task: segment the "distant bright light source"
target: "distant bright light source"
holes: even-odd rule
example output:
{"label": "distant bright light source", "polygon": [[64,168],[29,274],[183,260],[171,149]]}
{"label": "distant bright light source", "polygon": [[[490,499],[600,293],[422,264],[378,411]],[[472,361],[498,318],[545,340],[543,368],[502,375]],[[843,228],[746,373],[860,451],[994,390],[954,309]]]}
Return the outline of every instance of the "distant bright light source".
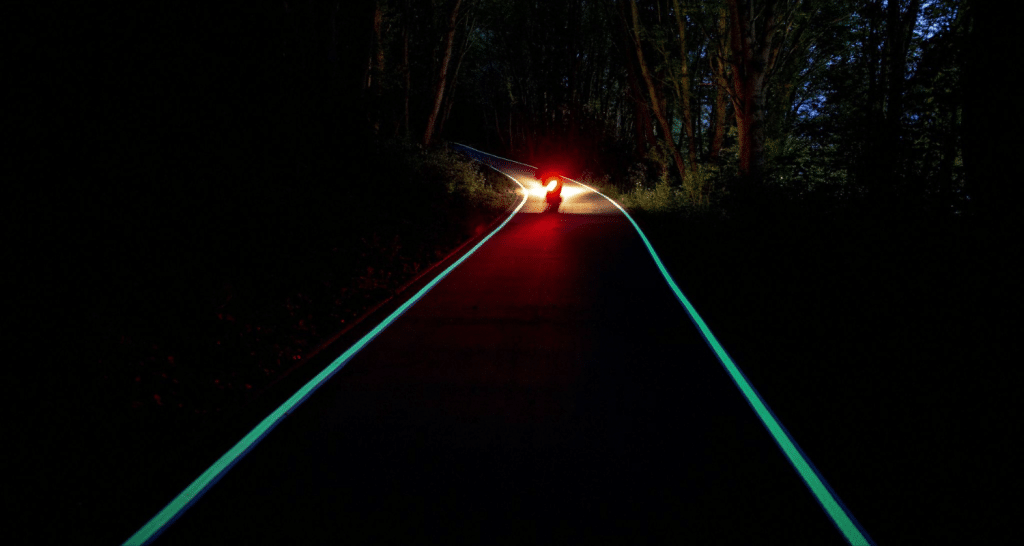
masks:
{"label": "distant bright light source", "polygon": [[[561,196],[564,201],[573,197],[574,196],[589,191],[585,188],[574,184],[564,184],[562,189]],[[534,196],[541,197],[545,197],[550,186],[545,186],[541,181],[536,184],[530,184],[529,193]]]}
{"label": "distant bright light source", "polygon": [[549,192],[553,190],[554,190],[557,185],[557,180],[553,180],[548,183],[546,190]]}

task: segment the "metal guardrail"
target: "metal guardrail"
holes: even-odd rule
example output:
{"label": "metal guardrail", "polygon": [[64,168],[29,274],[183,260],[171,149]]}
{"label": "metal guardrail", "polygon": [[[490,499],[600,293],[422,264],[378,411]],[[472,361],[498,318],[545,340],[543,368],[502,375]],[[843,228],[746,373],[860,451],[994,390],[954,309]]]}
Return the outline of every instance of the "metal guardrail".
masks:
{"label": "metal guardrail", "polygon": [[455,150],[464,154],[475,160],[488,165],[500,171],[519,175],[532,176],[536,174],[537,167],[503,158],[493,155],[459,143],[450,143],[451,147]]}

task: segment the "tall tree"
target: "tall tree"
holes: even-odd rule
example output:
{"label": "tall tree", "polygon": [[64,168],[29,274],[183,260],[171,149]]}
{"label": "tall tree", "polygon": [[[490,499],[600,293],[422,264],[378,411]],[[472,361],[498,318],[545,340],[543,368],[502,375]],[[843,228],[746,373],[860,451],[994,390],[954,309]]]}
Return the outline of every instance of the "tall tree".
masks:
{"label": "tall tree", "polygon": [[628,90],[627,97],[632,108],[632,124],[634,132],[633,140],[636,158],[642,158],[648,156],[648,151],[656,145],[656,141],[651,114],[651,108],[648,100],[646,89],[640,80],[639,69],[633,45],[632,31],[628,25],[620,25],[621,32],[615,34],[620,37],[625,69],[626,82]]}
{"label": "tall tree", "polygon": [[685,180],[686,174],[686,167],[679,151],[675,144],[670,126],[663,107],[662,101],[644,56],[640,18],[636,2],[630,0],[630,22],[632,33],[632,39],[638,65],[649,95],[653,112],[660,126],[662,139],[676,165],[681,180]]}
{"label": "tall tree", "polygon": [[446,85],[449,91],[445,94],[444,105],[438,126],[438,131],[443,132],[444,127],[455,101],[456,84],[463,61],[471,46],[475,28],[475,19],[473,11],[474,5],[469,3],[469,9],[464,10],[464,35],[461,47],[459,48],[458,59],[452,72],[449,83]]}
{"label": "tall tree", "polygon": [[383,11],[382,0],[376,0],[374,4],[370,53],[368,59],[364,81],[364,89],[369,95],[369,101],[371,105],[367,112],[372,133],[376,137],[379,133],[381,121],[381,111],[383,88],[383,79],[385,64],[385,53],[383,43],[382,27],[383,23]]}
{"label": "tall tree", "polygon": [[730,15],[730,36],[732,75],[732,98],[736,114],[739,145],[739,171],[741,176],[751,183],[760,183],[764,175],[765,119],[765,80],[772,51],[772,41],[778,29],[778,22],[776,18],[776,5],[779,0],[728,0]]}
{"label": "tall tree", "polygon": [[[903,154],[903,118],[905,114],[904,103],[909,47],[920,9],[920,0],[888,0],[886,8],[885,80],[885,106],[882,125],[882,145],[877,151],[883,159],[880,163],[884,173],[900,173],[902,169],[901,161]],[[881,187],[887,194],[892,188],[891,183]],[[876,176],[875,180],[882,179]]]}
{"label": "tall tree", "polygon": [[693,112],[691,106],[691,82],[688,63],[688,59],[685,17],[681,8],[679,0],[673,0],[673,4],[677,26],[680,55],[680,76],[678,80],[681,110],[684,130],[687,139],[689,168],[694,172],[697,168],[697,143],[694,133]]}
{"label": "tall tree", "polygon": [[763,181],[765,165],[766,123],[766,93],[770,79],[780,60],[798,48],[787,46],[787,41],[792,37],[801,35],[807,22],[797,25],[797,16],[803,4],[803,0],[727,0],[730,18],[730,33],[731,97],[736,115],[739,146],[739,170],[741,178],[747,183],[757,185]]}
{"label": "tall tree", "polygon": [[412,11],[408,0],[402,0],[402,78],[404,83],[403,88],[403,105],[401,126],[402,134],[405,138],[410,138],[410,107],[411,83],[411,67],[409,57],[409,45],[411,29],[411,23]]}
{"label": "tall tree", "polygon": [[443,101],[449,66],[455,41],[459,11],[462,0],[455,0],[448,21],[445,43],[438,69],[437,77],[433,95],[433,102],[422,140],[424,148],[430,145]]}
{"label": "tall tree", "polygon": [[713,49],[709,53],[715,91],[714,114],[712,125],[712,133],[709,154],[710,161],[716,165],[720,165],[720,155],[723,147],[727,120],[727,110],[729,102],[729,79],[727,73],[728,64],[727,60],[730,48],[728,40],[728,17],[724,8],[716,11],[716,26],[717,32],[712,34]]}

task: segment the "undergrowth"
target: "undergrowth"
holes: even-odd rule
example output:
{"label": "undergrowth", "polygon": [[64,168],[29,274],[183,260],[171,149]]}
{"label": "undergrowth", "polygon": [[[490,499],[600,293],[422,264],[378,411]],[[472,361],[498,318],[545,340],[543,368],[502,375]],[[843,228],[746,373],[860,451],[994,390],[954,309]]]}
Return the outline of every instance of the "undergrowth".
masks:
{"label": "undergrowth", "polygon": [[186,430],[209,415],[245,407],[284,375],[302,364],[317,346],[491,224],[516,198],[514,185],[505,178],[486,176],[478,165],[450,151],[421,148],[398,142],[387,144],[342,171],[317,181],[263,183],[231,197],[241,203],[226,209],[221,198],[206,202],[193,196],[187,218],[207,218],[197,225],[169,223],[180,215],[148,210],[166,220],[161,222],[167,238],[142,223],[108,255],[95,259],[95,275],[66,280],[74,285],[64,297],[65,319],[79,323],[76,357],[87,364],[61,377],[71,394],[60,403],[79,407],[78,413],[103,415],[98,421],[143,423],[156,435],[174,429]]}

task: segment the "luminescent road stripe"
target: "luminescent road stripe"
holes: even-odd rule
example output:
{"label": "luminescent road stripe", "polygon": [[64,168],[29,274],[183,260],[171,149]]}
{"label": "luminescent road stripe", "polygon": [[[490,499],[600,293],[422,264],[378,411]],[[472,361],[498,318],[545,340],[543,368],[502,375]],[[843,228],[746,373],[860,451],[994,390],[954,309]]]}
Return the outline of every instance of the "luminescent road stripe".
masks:
{"label": "luminescent road stripe", "polygon": [[513,177],[502,172],[523,189],[523,200],[501,224],[461,257],[442,272],[347,350],[248,433],[236,444],[124,543],[130,545],[147,544],[156,538],[220,479],[276,426],[322,385],[349,362],[354,356],[450,273],[506,225],[522,209],[529,197],[529,193],[523,185]]}
{"label": "luminescent road stripe", "polygon": [[569,179],[604,197],[623,213],[636,230],[670,288],[686,310],[690,318],[757,415],[827,514],[849,543],[856,546],[874,544],[868,534],[860,525],[804,453],[722,346],[670,275],[649,240],[626,210],[613,200],[595,189],[574,180]]}
{"label": "luminescent road stripe", "polygon": [[[669,273],[648,239],[639,226],[623,207],[613,200],[590,186],[568,178],[563,177],[582,186],[606,199],[622,212],[636,230],[670,288],[688,313],[689,317],[775,441],[832,521],[850,544],[856,546],[874,544],[870,537],[837,495],[771,410],[757,391],[727,353],[696,310],[683,293]],[[481,155],[536,169],[531,166],[497,157],[462,145],[458,145]]]}
{"label": "luminescent road stripe", "polygon": [[[455,146],[469,150],[473,152],[477,155],[498,159],[504,163],[512,163],[526,167],[532,176],[535,172],[537,167],[516,161],[498,157],[462,144],[453,143]],[[508,175],[503,172],[502,174]]]}

